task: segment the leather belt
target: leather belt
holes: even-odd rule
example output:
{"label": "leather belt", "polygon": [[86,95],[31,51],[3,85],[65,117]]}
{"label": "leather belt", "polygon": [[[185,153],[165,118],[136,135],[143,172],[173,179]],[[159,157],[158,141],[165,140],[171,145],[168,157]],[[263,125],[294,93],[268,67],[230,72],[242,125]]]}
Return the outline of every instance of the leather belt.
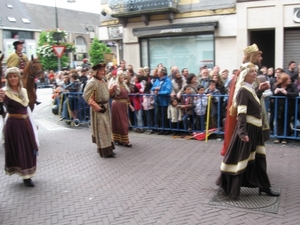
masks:
{"label": "leather belt", "polygon": [[10,114],[9,113],[8,118],[23,119],[26,119],[30,116],[27,114]]}

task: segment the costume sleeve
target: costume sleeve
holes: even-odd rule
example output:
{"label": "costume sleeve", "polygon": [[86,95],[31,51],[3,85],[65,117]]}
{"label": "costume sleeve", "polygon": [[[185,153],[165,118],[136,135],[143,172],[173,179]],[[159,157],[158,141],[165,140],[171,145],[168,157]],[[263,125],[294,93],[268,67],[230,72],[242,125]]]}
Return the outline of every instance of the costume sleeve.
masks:
{"label": "costume sleeve", "polygon": [[93,82],[89,82],[86,87],[84,91],[83,97],[89,106],[95,111],[100,111],[101,109],[97,102],[95,100],[95,94],[96,90],[95,83]]}
{"label": "costume sleeve", "polygon": [[18,67],[18,58],[16,58],[16,54],[14,53],[10,55],[7,60],[6,64],[7,68],[14,67]]}
{"label": "costume sleeve", "polygon": [[237,122],[238,130],[238,134],[240,138],[243,138],[248,135],[246,128],[247,126],[246,118],[247,114],[247,106],[249,98],[248,95],[249,97],[248,91],[247,91],[243,88],[241,88],[237,95],[236,99],[237,105],[237,115],[238,119]]}

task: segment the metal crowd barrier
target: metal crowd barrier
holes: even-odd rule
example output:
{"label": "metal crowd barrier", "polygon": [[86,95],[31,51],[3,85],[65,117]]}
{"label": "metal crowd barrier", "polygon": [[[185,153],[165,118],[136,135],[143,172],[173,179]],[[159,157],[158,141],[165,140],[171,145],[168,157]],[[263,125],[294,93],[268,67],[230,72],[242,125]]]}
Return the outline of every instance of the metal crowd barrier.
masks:
{"label": "metal crowd barrier", "polygon": [[59,121],[65,121],[67,124],[75,126],[79,126],[81,124],[88,124],[90,127],[90,107],[85,101],[82,96],[84,94],[81,92],[64,92],[59,94],[59,97],[55,99],[55,105],[57,105],[58,113],[59,117],[60,115]]}
{"label": "metal crowd barrier", "polygon": [[[167,119],[167,108],[170,103],[170,95],[140,94],[129,94],[129,98],[135,109],[140,108],[141,110],[136,110],[133,112],[128,109],[129,119],[129,127],[147,130],[194,133],[206,133],[207,135],[211,134],[224,135],[224,118],[226,117],[227,95],[214,95],[219,101],[215,102],[210,98],[208,98],[208,103],[205,117],[203,117],[198,120],[199,124],[196,123],[196,116],[194,112],[189,119],[189,125],[186,126],[182,120],[174,124],[172,124],[170,120]],[[266,109],[268,113],[269,122],[271,129],[271,138],[291,139],[300,140],[300,114],[299,110],[300,96],[295,98],[291,98],[276,96],[272,96],[265,99]],[[54,101],[58,108],[58,115],[64,118],[63,120],[67,123],[76,126],[85,123],[90,124],[90,107],[85,101],[82,96],[83,92],[74,92],[70,93],[60,93],[60,96]],[[154,99],[153,110],[142,110],[142,105],[137,105],[142,103],[143,96],[151,97]],[[200,97],[196,94],[190,95],[183,94],[181,101],[184,102],[188,98]],[[162,108],[158,103],[158,97],[162,100],[169,103]],[[282,128],[283,126],[282,133],[279,133],[278,126],[280,123]],[[214,108],[214,115],[211,114],[213,110],[211,109]],[[77,117],[72,119],[72,115]]]}
{"label": "metal crowd barrier", "polygon": [[[166,109],[170,103],[170,96],[168,95],[141,94],[140,94],[129,94],[129,97],[134,108],[139,108],[139,106],[135,105],[137,101],[133,101],[133,98],[139,98],[142,100],[143,96],[154,97],[154,110],[150,111],[146,111],[142,110],[142,113],[135,111],[135,112],[129,111],[130,127],[135,128],[146,130],[166,131],[178,133],[177,132],[197,133],[208,132],[213,129],[212,133],[217,134],[224,134],[223,127],[223,120],[222,115],[225,112],[221,112],[223,106],[222,104],[224,99],[227,100],[227,95],[219,95],[213,96],[221,100],[214,105],[216,113],[212,117],[210,113],[211,106],[213,103],[207,106],[208,111],[205,115],[205,117],[200,117],[199,124],[196,121],[196,114],[194,113],[190,116],[188,121],[190,126],[185,126],[184,121],[177,122],[176,125],[172,124],[170,120],[164,121],[167,119],[167,115]],[[190,97],[193,98],[201,96],[197,94],[190,95],[182,94],[182,99],[178,102],[182,101],[184,102],[186,98]],[[161,107],[158,102],[158,98],[162,99],[166,102],[168,102],[167,106]],[[142,114],[143,124],[138,124],[138,120],[141,113]],[[213,119],[216,126],[211,125],[207,126],[204,124],[210,124],[212,119]],[[149,118],[152,118],[152,121],[149,121]]]}
{"label": "metal crowd barrier", "polygon": [[[208,137],[211,134],[224,135],[224,122],[225,124],[227,101],[228,95],[214,95],[213,97],[217,98],[220,100],[214,103],[211,98],[208,99],[207,112],[205,116],[205,128],[197,129],[198,125],[195,121],[196,116],[195,112],[190,119],[192,121],[190,130],[185,128],[182,122],[178,122],[175,127],[170,121],[164,121],[166,118],[166,112],[164,107],[160,107],[157,103],[157,96],[152,94],[129,94],[131,100],[134,97],[151,96],[154,98],[155,102],[153,111],[142,111],[143,125],[138,124],[138,120],[139,112],[133,112],[129,111],[129,117],[130,121],[129,126],[133,128],[139,128],[145,130],[149,130],[177,132],[198,133],[206,133]],[[273,96],[265,99],[266,107],[268,114],[269,123],[273,128],[270,135],[272,138],[293,139],[300,139],[300,122],[299,101],[300,97],[292,98]],[[278,121],[284,120],[283,129],[283,134],[278,134]],[[181,98],[194,97],[200,97],[196,94],[190,95],[183,94]],[[215,107],[216,112],[215,116],[211,114],[212,110],[212,106]],[[171,98],[167,95],[159,97],[167,99]],[[279,114],[279,109],[282,110],[282,105],[284,106],[283,113]],[[213,126],[211,123],[211,119],[215,120]],[[270,119],[273,114],[273,118],[271,123]],[[151,122],[148,118],[154,118]],[[162,116],[159,119],[158,114]],[[130,102],[134,105],[133,101]]]}

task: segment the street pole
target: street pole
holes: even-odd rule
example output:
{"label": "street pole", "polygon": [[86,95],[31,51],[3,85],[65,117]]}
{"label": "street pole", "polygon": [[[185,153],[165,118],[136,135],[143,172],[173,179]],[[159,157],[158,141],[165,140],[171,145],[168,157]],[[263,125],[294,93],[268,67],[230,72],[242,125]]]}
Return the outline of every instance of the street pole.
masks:
{"label": "street pole", "polygon": [[[56,31],[58,32],[59,29],[58,24],[58,15],[57,11],[56,0],[55,1],[55,11],[56,25]],[[61,71],[61,61],[60,57],[56,57],[58,58],[58,71]],[[59,44],[59,40],[57,40],[57,44]]]}

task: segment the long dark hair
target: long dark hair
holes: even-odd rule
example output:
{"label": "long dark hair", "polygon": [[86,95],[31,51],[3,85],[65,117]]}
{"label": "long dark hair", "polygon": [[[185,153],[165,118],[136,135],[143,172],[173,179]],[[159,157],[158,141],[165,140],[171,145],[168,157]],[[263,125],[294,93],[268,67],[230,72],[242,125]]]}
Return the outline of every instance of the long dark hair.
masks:
{"label": "long dark hair", "polygon": [[152,83],[151,82],[147,82],[145,86],[144,93],[149,94],[151,93]]}

